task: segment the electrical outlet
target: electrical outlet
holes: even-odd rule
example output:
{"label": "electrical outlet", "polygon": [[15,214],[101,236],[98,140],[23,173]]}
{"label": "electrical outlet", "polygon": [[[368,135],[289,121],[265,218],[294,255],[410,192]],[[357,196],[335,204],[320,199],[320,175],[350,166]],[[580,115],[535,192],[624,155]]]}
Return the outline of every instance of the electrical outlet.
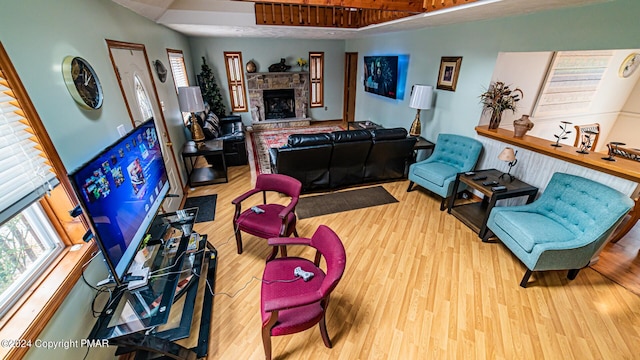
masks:
{"label": "electrical outlet", "polygon": [[117,130],[120,136],[124,136],[126,133],[126,132],[125,128],[123,124],[117,126]]}

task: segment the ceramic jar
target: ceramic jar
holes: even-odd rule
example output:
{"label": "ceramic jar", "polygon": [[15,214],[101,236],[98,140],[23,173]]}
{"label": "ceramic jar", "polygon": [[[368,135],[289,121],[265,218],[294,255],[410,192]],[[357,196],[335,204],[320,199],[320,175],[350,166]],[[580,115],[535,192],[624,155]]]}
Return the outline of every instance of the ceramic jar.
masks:
{"label": "ceramic jar", "polygon": [[257,69],[256,64],[252,61],[254,60],[249,60],[246,65],[246,69],[247,73],[255,73]]}
{"label": "ceramic jar", "polygon": [[529,119],[529,115],[522,115],[521,119],[514,120],[514,137],[519,138],[523,137],[526,133],[534,127],[534,123]]}

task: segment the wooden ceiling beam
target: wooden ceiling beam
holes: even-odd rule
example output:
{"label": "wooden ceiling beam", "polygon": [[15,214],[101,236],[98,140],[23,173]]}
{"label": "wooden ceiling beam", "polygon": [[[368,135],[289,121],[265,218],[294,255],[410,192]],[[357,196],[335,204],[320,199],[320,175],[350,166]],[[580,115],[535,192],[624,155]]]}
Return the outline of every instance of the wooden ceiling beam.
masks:
{"label": "wooden ceiling beam", "polygon": [[[421,13],[425,11],[424,4],[432,5],[432,0],[279,0],[275,1],[271,0],[251,0],[251,2],[258,3],[274,3],[274,2],[286,4],[305,5],[329,7],[338,7],[364,9],[371,9],[406,12]],[[465,4],[466,0],[435,0],[436,3],[456,1]],[[250,1],[248,0],[238,0],[241,1]]]}
{"label": "wooden ceiling beam", "polygon": [[[347,7],[326,5],[301,4],[301,1],[308,2],[317,0],[284,0],[285,2],[260,2],[255,3],[256,24],[265,25],[298,26],[309,26],[343,28],[358,28],[394,20],[414,15],[416,12],[398,11],[384,9]],[[425,8],[421,12],[435,11],[450,7],[471,3],[478,0],[421,0]],[[399,0],[350,0],[359,4],[366,3],[397,3]],[[323,2],[338,2],[345,3],[349,0],[323,0]]]}

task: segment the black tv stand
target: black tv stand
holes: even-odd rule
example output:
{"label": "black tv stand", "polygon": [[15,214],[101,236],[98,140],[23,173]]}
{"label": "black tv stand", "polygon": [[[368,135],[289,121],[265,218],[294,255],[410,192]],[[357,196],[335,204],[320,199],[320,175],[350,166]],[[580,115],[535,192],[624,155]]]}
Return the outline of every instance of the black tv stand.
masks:
{"label": "black tv stand", "polygon": [[[174,359],[194,359],[207,356],[211,313],[217,261],[217,250],[207,242],[207,235],[202,235],[196,251],[187,253],[189,233],[172,231],[161,239],[151,239],[144,250],[146,259],[144,264],[151,269],[148,284],[130,291],[125,283],[115,290],[113,299],[106,305],[88,337],[92,340],[109,340],[109,344],[117,346],[116,356],[136,351],[136,359],[150,359],[164,356]],[[157,215],[155,225],[168,221],[173,229],[186,229],[183,215],[177,224],[171,223],[176,213]],[[196,309],[201,308],[201,312],[196,313]],[[196,221],[193,215],[191,222]]]}

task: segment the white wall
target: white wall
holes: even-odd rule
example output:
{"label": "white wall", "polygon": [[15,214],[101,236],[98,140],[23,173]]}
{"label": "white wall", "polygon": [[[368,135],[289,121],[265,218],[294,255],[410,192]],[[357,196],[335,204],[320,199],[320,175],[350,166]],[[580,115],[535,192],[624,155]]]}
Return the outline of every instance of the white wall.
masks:
{"label": "white wall", "polygon": [[[573,126],[594,123],[600,123],[600,139],[597,145],[596,151],[606,150],[606,140],[617,125],[618,116],[633,90],[640,77],[640,71],[629,78],[621,78],[618,74],[619,66],[630,53],[638,52],[637,48],[623,50],[613,50],[609,65],[602,78],[589,107],[578,113],[574,112],[562,115],[535,116],[535,104],[543,85],[547,70],[552,58],[553,52],[503,52],[499,53],[491,81],[499,80],[522,89],[525,95],[518,105],[518,111],[514,114],[508,111],[504,113],[501,127],[512,130],[512,122],[523,114],[530,114],[535,126],[528,134],[556,142],[554,135],[560,132],[559,126],[562,119],[574,123],[568,127],[572,131],[562,143],[573,146],[576,133]],[[489,116],[484,113],[479,123],[488,124]]]}

